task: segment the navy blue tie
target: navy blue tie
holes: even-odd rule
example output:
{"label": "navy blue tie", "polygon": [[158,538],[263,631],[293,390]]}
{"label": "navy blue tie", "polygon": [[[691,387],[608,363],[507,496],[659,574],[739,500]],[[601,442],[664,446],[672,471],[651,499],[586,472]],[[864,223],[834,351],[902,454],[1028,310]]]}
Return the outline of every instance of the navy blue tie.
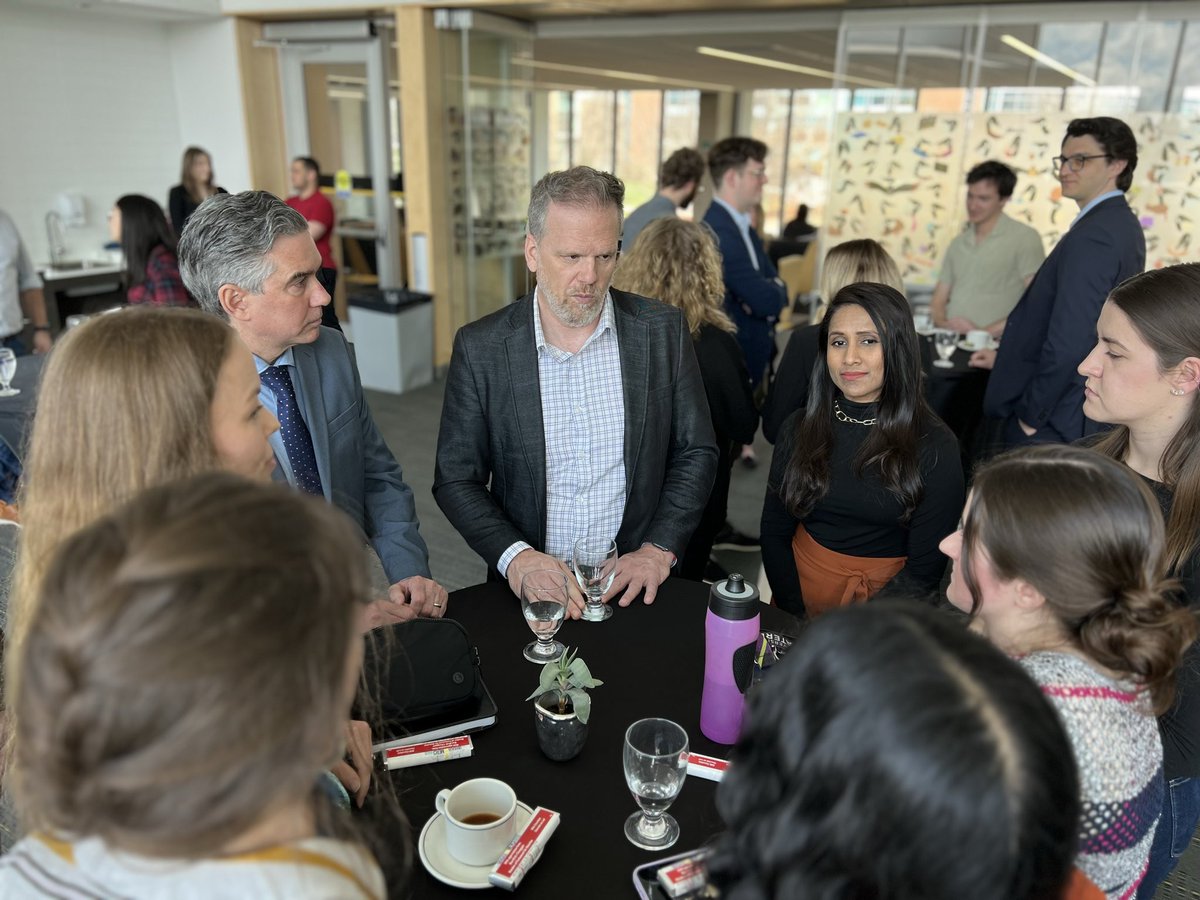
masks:
{"label": "navy blue tie", "polygon": [[323,490],[317,466],[311,435],[300,414],[292,382],[286,367],[268,366],[261,374],[261,381],[271,389],[276,399],[276,412],[285,449],[296,485],[303,490],[314,495],[323,496]]}

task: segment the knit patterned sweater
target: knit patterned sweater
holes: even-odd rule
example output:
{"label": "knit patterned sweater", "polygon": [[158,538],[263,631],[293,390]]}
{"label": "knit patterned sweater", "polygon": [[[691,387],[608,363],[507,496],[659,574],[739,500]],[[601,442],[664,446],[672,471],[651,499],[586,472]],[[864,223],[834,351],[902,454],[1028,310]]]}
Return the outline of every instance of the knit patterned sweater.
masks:
{"label": "knit patterned sweater", "polygon": [[1156,720],[1149,714],[1144,698],[1127,683],[1111,680],[1076,655],[1054,652],[1035,652],[1019,659],[1056,708],[1072,743],[1081,782],[1082,804],[1077,865],[1111,900],[1133,899],[1146,871],[1151,844],[1164,797],[1163,754]]}

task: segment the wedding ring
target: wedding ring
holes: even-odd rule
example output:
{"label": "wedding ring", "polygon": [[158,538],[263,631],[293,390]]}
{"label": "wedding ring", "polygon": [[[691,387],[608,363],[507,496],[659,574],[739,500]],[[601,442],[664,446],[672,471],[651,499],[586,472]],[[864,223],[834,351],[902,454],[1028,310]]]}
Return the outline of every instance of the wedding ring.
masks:
{"label": "wedding ring", "polygon": [[441,608],[443,604],[435,601],[432,605],[436,608]]}

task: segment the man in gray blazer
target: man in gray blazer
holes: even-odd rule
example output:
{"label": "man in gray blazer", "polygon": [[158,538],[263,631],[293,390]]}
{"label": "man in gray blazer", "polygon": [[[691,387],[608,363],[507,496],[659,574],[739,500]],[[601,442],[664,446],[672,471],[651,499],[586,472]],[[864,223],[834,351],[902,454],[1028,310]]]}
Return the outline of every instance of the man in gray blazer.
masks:
{"label": "man in gray blazer", "polygon": [[281,421],[281,430],[271,438],[277,461],[275,477],[332,501],[358,524],[378,555],[390,584],[389,601],[375,604],[375,623],[445,614],[447,592],[430,577],[427,548],[419,533],[413,495],[369,413],[351,350],[340,332],[320,326],[322,309],[331,299],[316,278],[322,264],[304,218],[270,193],[249,191],[238,194],[220,194],[207,201],[190,217],[178,244],[180,268],[186,287],[207,311],[226,318],[251,351],[263,382],[259,400]]}
{"label": "man in gray blazer", "polygon": [[[533,294],[458,331],[448,374],[438,445],[434,495],[441,509],[493,572],[507,579],[515,594],[525,573],[551,567],[566,568],[575,541],[585,536],[615,540],[621,556],[609,595],[625,607],[641,592],[648,604],[686,546],[707,501],[716,471],[717,452],[704,390],[687,326],[679,309],[609,288],[619,252],[624,186],[615,176],[584,167],[548,174],[532,189],[524,257],[539,281]],[[582,598],[571,579],[574,617]]]}

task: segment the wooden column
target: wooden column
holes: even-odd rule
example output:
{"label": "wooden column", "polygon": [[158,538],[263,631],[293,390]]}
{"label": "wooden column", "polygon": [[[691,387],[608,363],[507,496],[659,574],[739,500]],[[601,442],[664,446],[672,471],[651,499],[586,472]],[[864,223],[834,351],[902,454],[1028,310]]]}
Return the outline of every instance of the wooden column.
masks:
{"label": "wooden column", "polygon": [[262,37],[262,23],[239,17],[236,21],[237,47],[250,166],[251,182],[254,189],[270,191],[280,197],[288,197],[289,185],[278,56],[275,48],[254,46]]}

